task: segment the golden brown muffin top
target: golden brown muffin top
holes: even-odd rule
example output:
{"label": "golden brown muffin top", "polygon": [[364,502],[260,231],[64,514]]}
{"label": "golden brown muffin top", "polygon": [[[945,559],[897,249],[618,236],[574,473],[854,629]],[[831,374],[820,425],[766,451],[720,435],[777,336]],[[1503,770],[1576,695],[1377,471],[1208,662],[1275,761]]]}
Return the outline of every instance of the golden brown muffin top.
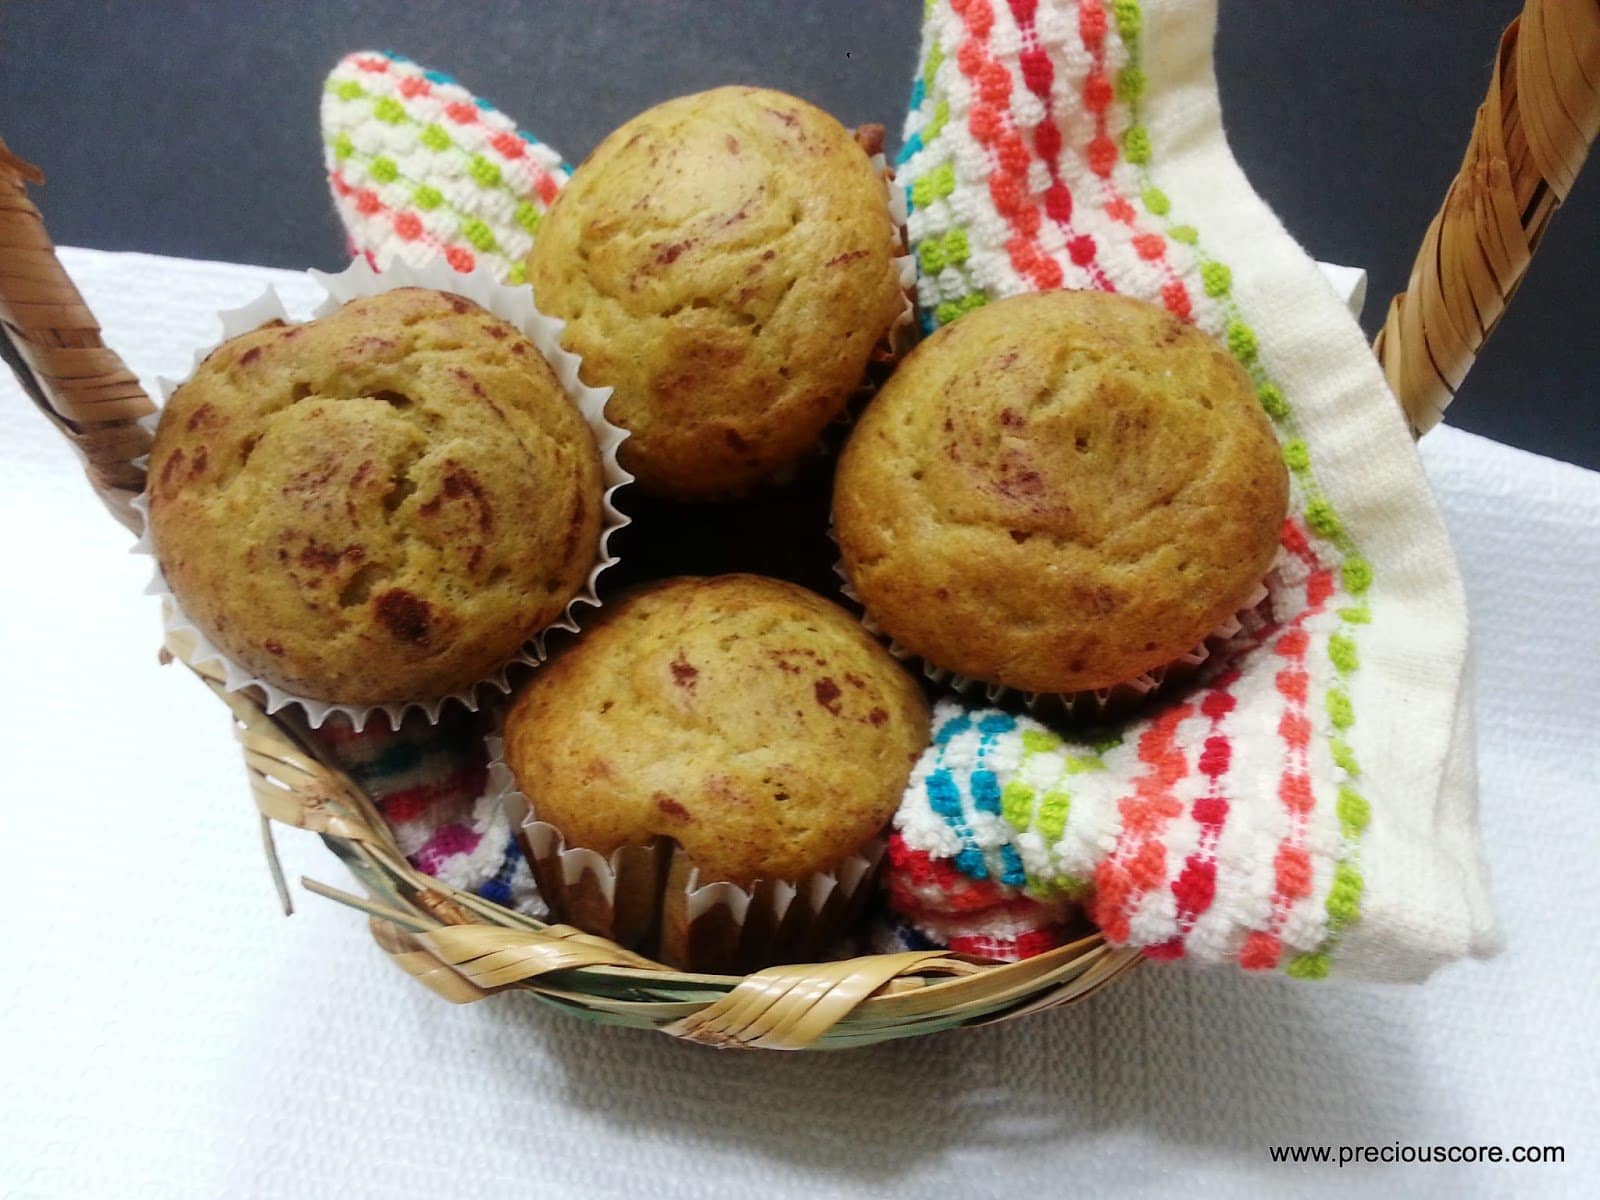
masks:
{"label": "golden brown muffin top", "polygon": [[582,585],[597,556],[603,486],[600,459],[592,433],[538,349],[516,328],[460,296],[407,287],[350,302],[331,315],[303,325],[270,324],[220,345],[173,395],[161,416],[150,467],[150,515],[157,558],[186,615],[234,661],[286,690],[325,701],[364,704],[438,698],[493,673],[531,636],[555,620]]}
{"label": "golden brown muffin top", "polygon": [[539,308],[569,321],[563,343],[582,356],[585,382],[614,387],[609,418],[633,432],[621,456],[642,487],[682,497],[715,496],[747,485],[805,453],[859,383],[873,350],[903,310],[904,298],[894,263],[897,234],[888,210],[885,183],[849,132],[828,114],[790,95],[758,88],[726,87],[665,102],[617,129],[580,165],[544,219],[526,263]]}
{"label": "golden brown muffin top", "polygon": [[1244,373],[1220,344],[1155,305],[1096,292],[1054,292],[1012,298],[984,307],[943,328],[914,351],[863,415],[841,458],[833,494],[836,529],[847,574],[869,613],[902,645],[937,665],[973,678],[1032,692],[1068,692],[1110,686],[1183,655],[1246,602],[1273,560],[1287,503],[1287,474],[1273,433]]}
{"label": "golden brown muffin top", "polygon": [[601,620],[531,678],[505,721],[505,759],[538,816],[561,830],[568,844],[606,853],[663,836],[677,840],[704,881],[793,880],[834,867],[867,844],[889,822],[930,730],[924,696],[904,670],[843,610],[795,585],[751,575],[669,579],[604,610]]}

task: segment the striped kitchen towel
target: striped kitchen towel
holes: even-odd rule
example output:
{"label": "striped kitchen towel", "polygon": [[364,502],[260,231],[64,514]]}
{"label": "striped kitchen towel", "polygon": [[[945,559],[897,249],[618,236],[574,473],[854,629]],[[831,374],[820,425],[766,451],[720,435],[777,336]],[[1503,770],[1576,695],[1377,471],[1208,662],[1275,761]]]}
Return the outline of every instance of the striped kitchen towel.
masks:
{"label": "striped kitchen towel", "polygon": [[423,67],[396,53],[365,51],[344,56],[325,81],[320,113],[325,163],[334,204],[348,234],[352,252],[366,255],[378,269],[397,258],[417,267],[442,255],[458,272],[467,273],[482,261],[505,283],[523,282],[523,261],[544,214],[571,172],[560,156],[483,99],[474,96],[447,74]]}
{"label": "striped kitchen towel", "polygon": [[[1079,746],[1030,719],[946,702],[895,823],[907,850],[890,868],[895,904],[925,935],[951,940],[960,916],[926,895],[907,901],[907,863],[935,863],[993,889],[993,903],[1079,896],[1109,940],[1165,959],[1185,957],[1317,979],[1334,972],[1370,979],[1418,980],[1453,958],[1491,953],[1497,944],[1478,834],[1464,600],[1458,570],[1405,425],[1358,326],[1245,178],[1226,147],[1212,62],[1215,0],[930,0],[898,172],[907,189],[923,329],[933,330],[1001,296],[1062,287],[1113,290],[1152,301],[1219,338],[1246,372],[1277,431],[1293,485],[1264,623],[1242,632],[1228,668],[1127,723],[1116,742]],[[1019,908],[1040,932],[1033,944],[1050,941],[1057,914]]]}

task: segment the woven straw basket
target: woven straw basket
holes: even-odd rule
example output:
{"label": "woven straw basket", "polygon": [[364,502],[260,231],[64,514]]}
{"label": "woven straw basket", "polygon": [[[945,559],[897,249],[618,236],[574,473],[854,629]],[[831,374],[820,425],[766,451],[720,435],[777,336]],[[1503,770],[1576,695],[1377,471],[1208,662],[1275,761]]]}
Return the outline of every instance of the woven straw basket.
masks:
{"label": "woven straw basket", "polygon": [[[243,750],[276,884],[287,911],[288,891],[271,849],[271,821],[316,832],[370,893],[360,898],[305,879],[305,888],[367,912],[375,939],[399,966],[448,1000],[462,1004],[510,988],[529,990],[548,1004],[598,1022],[648,1028],[709,1045],[787,1049],[838,1048],[1004,1020],[1083,999],[1133,969],[1141,955],[1091,936],[1016,964],[982,965],[936,950],[769,968],[745,977],[680,973],[567,926],[545,924],[448,886],[409,865],[371,802],[345,775],[317,758],[289,724],[267,715],[252,692],[228,693],[218,675],[196,671],[231,710]],[[1565,198],[1600,124],[1600,5],[1591,0],[1533,0],[1506,31],[1462,166],[1427,232],[1404,294],[1395,297],[1375,346],[1390,384],[1418,433],[1436,423],[1518,285],[1554,209]],[[99,337],[98,326],[60,264],[24,184],[43,179],[0,144],[0,352],[38,406],[82,454],[90,484],[117,519],[132,529],[151,437],[138,422],[155,410],[136,379]],[[187,646],[170,644],[170,655],[185,661]]]}

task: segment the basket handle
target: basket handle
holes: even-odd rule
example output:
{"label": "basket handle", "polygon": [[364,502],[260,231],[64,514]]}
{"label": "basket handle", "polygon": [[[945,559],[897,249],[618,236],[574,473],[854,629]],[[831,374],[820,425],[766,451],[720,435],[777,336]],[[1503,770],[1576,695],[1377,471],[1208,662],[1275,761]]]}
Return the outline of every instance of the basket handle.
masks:
{"label": "basket handle", "polygon": [[139,524],[130,502],[144,490],[144,468],[135,463],[150,451],[151,435],[139,422],[156,408],[119,356],[102,342],[98,324],[59,261],[38,210],[26,195],[25,182],[43,183],[39,169],[13,155],[0,138],[0,354],[32,399],[79,451],[92,486],[116,518],[132,530]]}
{"label": "basket handle", "polygon": [[1486,97],[1480,106],[1462,164],[1423,239],[1404,292],[1394,297],[1374,347],[1387,379],[1416,433],[1425,432],[1438,422],[1517,289],[1555,209],[1566,198],[1600,128],[1600,0],[1530,0],[1504,32]]}

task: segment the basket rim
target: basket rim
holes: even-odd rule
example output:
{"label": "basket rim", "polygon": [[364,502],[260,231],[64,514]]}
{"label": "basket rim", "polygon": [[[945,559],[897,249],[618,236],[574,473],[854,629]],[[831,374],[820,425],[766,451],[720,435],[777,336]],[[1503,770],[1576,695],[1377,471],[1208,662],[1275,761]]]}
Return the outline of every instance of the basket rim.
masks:
{"label": "basket rim", "polygon": [[191,662],[183,633],[169,635],[165,657],[183,662],[230,708],[263,827],[263,843],[285,913],[293,908],[271,833],[273,823],[315,832],[368,893],[365,898],[303,876],[300,883],[309,892],[364,912],[373,924],[375,939],[397,965],[449,1000],[466,1002],[517,989],[592,1020],[652,1028],[699,1043],[791,1049],[841,1047],[999,1021],[1082,999],[1125,973],[1144,958],[1138,949],[1111,947],[1097,931],[1019,963],[986,963],[941,949],[864,955],[841,960],[773,966],[745,975],[681,971],[564,924],[541,921],[427,875],[407,861],[371,799],[311,744],[263,709],[262,698],[249,691],[230,692],[212,664]]}

